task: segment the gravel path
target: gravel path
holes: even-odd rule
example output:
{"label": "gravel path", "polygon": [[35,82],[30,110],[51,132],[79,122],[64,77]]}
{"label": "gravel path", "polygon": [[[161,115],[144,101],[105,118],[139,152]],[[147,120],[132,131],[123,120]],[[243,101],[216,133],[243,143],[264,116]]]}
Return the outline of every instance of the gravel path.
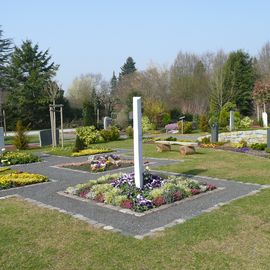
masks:
{"label": "gravel path", "polygon": [[[65,190],[68,186],[72,186],[79,183],[83,183],[91,179],[95,179],[108,172],[95,174],[95,173],[80,172],[53,167],[58,164],[87,161],[87,157],[81,157],[75,158],[44,155],[42,158],[44,162],[21,165],[12,166],[13,169],[47,175],[51,181],[50,182],[6,190],[0,191],[0,197],[16,194],[24,198],[26,198],[57,208],[95,225],[120,232],[125,235],[131,235],[140,238],[173,225],[179,223],[210,210],[216,208],[218,204],[222,204],[243,196],[259,191],[264,186],[237,182],[205,177],[193,177],[196,179],[217,185],[220,190],[189,199],[184,200],[180,203],[171,206],[161,210],[152,212],[142,216],[137,216],[121,212],[117,210],[101,206],[93,202],[79,200],[61,195],[57,193]],[[144,158],[152,164],[151,167],[170,164],[178,162],[181,167],[181,161]],[[134,169],[131,167],[121,170],[128,173]]]}

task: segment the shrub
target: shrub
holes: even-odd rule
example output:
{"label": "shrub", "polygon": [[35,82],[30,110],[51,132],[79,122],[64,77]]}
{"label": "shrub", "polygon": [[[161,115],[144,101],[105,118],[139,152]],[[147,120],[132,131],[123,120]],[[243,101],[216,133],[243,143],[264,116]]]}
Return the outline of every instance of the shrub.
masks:
{"label": "shrub", "polygon": [[204,144],[210,144],[211,142],[210,137],[204,137],[203,139],[202,137],[201,143]]}
{"label": "shrub", "polygon": [[165,127],[166,131],[177,130],[178,130],[178,123],[170,123],[172,124],[167,124]]}
{"label": "shrub", "polygon": [[252,123],[253,125],[253,120],[248,117],[245,117],[241,120],[240,121],[239,127],[242,128],[247,128],[251,127]]}
{"label": "shrub", "polygon": [[270,148],[266,148],[265,151],[268,153],[270,153]]}
{"label": "shrub", "polygon": [[184,134],[187,134],[192,132],[192,122],[184,122]]}
{"label": "shrub", "polygon": [[129,138],[133,138],[133,127],[132,126],[128,126],[126,129],[126,133]]}
{"label": "shrub", "polygon": [[76,137],[75,144],[74,149],[73,147],[73,152],[79,152],[81,150],[85,149],[85,145],[82,139],[77,135]]}
{"label": "shrub", "polygon": [[21,120],[18,120],[16,124],[16,132],[15,137],[13,143],[15,145],[18,150],[26,149],[28,146],[28,140],[26,134],[26,129],[23,125]]}
{"label": "shrub", "polygon": [[142,119],[142,128],[143,132],[147,132],[147,131],[155,129],[155,128],[154,124],[152,124],[147,116],[143,116]]}
{"label": "shrub", "polygon": [[109,128],[105,130],[104,128],[102,131],[101,129],[100,134],[104,140],[106,142],[118,140],[120,136],[120,132],[118,128],[114,126],[113,126]]}
{"label": "shrub", "polygon": [[92,144],[102,142],[104,142],[104,140],[102,136],[101,136],[99,131],[97,130],[96,130],[95,126],[88,126],[86,127],[81,127],[76,129],[76,135],[80,137],[80,138],[84,144],[84,145],[89,146]]}
{"label": "shrub", "polygon": [[199,119],[199,129],[203,132],[207,132],[208,130],[208,123],[206,115],[201,115]]}
{"label": "shrub", "polygon": [[169,113],[165,113],[164,112],[162,121],[163,125],[166,125],[170,123],[171,122],[171,118]]}
{"label": "shrub", "polygon": [[267,148],[267,144],[261,143],[254,143],[253,145],[252,143],[250,147],[254,150],[259,150],[263,151],[264,150]]}
{"label": "shrub", "polygon": [[165,141],[177,141],[177,138],[171,136],[166,138],[165,137]]}

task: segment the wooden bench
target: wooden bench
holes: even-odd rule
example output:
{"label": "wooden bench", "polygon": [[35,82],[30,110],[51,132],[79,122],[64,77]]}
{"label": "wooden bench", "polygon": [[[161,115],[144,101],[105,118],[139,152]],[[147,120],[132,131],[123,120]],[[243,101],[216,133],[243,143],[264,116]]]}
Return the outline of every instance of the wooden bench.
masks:
{"label": "wooden bench", "polygon": [[188,142],[170,141],[157,141],[154,143],[158,144],[156,146],[157,151],[160,152],[171,151],[171,145],[180,145],[179,152],[183,155],[188,155],[196,153],[195,148],[197,145],[198,147],[198,143],[192,142]]}

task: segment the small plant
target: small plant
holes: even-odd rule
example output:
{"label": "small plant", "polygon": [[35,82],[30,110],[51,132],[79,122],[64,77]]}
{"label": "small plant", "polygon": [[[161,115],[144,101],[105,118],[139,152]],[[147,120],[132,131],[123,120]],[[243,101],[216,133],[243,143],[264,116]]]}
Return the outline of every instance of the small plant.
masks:
{"label": "small plant", "polygon": [[165,137],[165,141],[177,141],[177,138],[171,136],[166,138]]}
{"label": "small plant", "polygon": [[203,139],[202,137],[201,143],[204,144],[210,144],[211,142],[210,137],[204,137]]}
{"label": "small plant", "polygon": [[239,127],[242,128],[250,128],[253,123],[253,120],[248,117],[245,117],[241,120],[240,121]]}
{"label": "small plant", "polygon": [[126,133],[129,138],[133,138],[133,127],[132,126],[128,126],[126,129]]}
{"label": "small plant", "polygon": [[206,115],[201,115],[199,119],[199,129],[203,132],[207,132],[208,130],[208,123]]}
{"label": "small plant", "polygon": [[104,128],[102,131],[101,129],[100,134],[104,140],[106,142],[118,140],[120,136],[120,132],[118,128],[114,126],[113,126],[109,128],[105,130]]}
{"label": "small plant", "polygon": [[85,145],[82,139],[77,135],[76,137],[75,144],[74,149],[73,147],[73,152],[79,152],[81,150],[85,149]]}
{"label": "small plant", "polygon": [[[191,133],[193,128],[192,127],[192,122],[186,122],[188,121],[184,122],[184,128],[183,130],[184,134],[188,134]],[[178,128],[181,132],[182,130],[182,122],[178,122]]]}
{"label": "small plant", "polygon": [[261,150],[262,151],[266,149],[267,148],[267,144],[263,143],[253,143],[255,144],[251,144],[250,147],[254,150]]}
{"label": "small plant", "polygon": [[147,132],[147,131],[155,129],[155,125],[154,124],[150,122],[149,118],[147,116],[143,116],[142,119],[142,128],[143,132]]}
{"label": "small plant", "polygon": [[28,140],[26,134],[26,129],[23,125],[21,120],[18,120],[16,124],[16,134],[13,143],[16,147],[18,150],[22,150],[27,148],[28,146]]}
{"label": "small plant", "polygon": [[29,163],[36,162],[40,161],[40,158],[34,155],[29,153],[22,152],[16,151],[18,152],[4,152],[4,153],[0,155],[0,164],[5,165],[3,166],[19,164],[24,164]]}
{"label": "small plant", "polygon": [[270,153],[270,148],[266,148],[265,151],[266,153]]}

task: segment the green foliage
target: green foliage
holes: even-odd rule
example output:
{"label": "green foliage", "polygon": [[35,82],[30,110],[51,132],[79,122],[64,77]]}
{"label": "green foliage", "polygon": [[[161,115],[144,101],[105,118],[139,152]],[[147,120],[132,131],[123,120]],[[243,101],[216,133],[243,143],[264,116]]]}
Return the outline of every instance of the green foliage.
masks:
{"label": "green foliage", "polygon": [[155,128],[154,124],[152,124],[147,116],[142,116],[142,128],[143,132],[147,132],[147,131],[155,129]]}
{"label": "green foliage", "polygon": [[16,124],[16,132],[13,143],[16,147],[18,150],[22,150],[27,148],[28,146],[28,140],[26,134],[26,129],[23,125],[21,120],[18,120]]}
{"label": "green foliage", "polygon": [[261,150],[262,151],[266,149],[267,148],[267,144],[263,143],[253,143],[255,144],[251,144],[250,147],[254,150]]}
{"label": "green foliage", "polygon": [[118,128],[114,126],[112,126],[106,130],[104,129],[100,131],[100,134],[103,138],[105,142],[113,141],[118,140],[120,136],[120,132]]}
{"label": "green foliage", "polygon": [[[185,121],[184,124],[183,130],[184,134],[188,134],[191,133],[193,128],[192,127],[192,122]],[[182,130],[182,123],[180,120],[178,123],[178,128],[181,132]]]}
{"label": "green foliage", "polygon": [[204,144],[210,144],[211,142],[210,137],[204,137],[203,139],[202,137],[201,143]]}
{"label": "green foliage", "polygon": [[236,143],[232,143],[231,145],[236,148],[242,148],[247,147],[247,140],[246,142],[243,138],[240,142]]}
{"label": "green foliage", "polygon": [[163,114],[162,123],[164,126],[170,123],[171,122],[171,118],[169,113],[166,112]]}
{"label": "green foliage", "polygon": [[242,128],[250,128],[253,123],[253,120],[251,119],[247,116],[248,117],[245,117],[241,120],[240,121],[239,127]]}
{"label": "green foliage", "polygon": [[21,152],[15,151],[17,152],[4,152],[4,153],[0,155],[1,164],[5,166],[19,164],[24,164],[29,163],[36,162],[40,161],[40,158],[30,153]]}
{"label": "green foliage", "polygon": [[97,143],[104,142],[104,140],[99,131],[97,130],[96,130],[95,126],[89,126],[85,127],[81,127],[76,129],[76,135],[79,136],[82,141],[86,146],[90,146],[92,144]]}
{"label": "green foliage", "polygon": [[81,150],[85,149],[85,145],[83,140],[77,135],[76,134],[75,145],[73,149],[73,152],[79,152]]}
{"label": "green foliage", "polygon": [[199,119],[199,129],[203,132],[207,132],[208,130],[208,123],[207,116],[205,115],[201,115]]}
{"label": "green foliage", "polygon": [[225,127],[229,125],[230,113],[231,110],[235,110],[236,109],[236,105],[230,102],[227,102],[222,108],[220,112],[218,122],[220,127]]}
{"label": "green foliage", "polygon": [[44,128],[44,126],[49,126],[49,119],[48,106],[50,101],[45,89],[45,87],[55,74],[59,66],[52,62],[47,49],[45,52],[39,50],[39,45],[33,45],[30,40],[25,40],[19,49],[17,46],[12,54],[10,64],[8,70],[10,80],[9,81],[9,93],[7,99],[6,107],[7,123],[12,127],[17,120],[19,115],[22,120],[24,125],[30,124],[32,128]]}
{"label": "green foliage", "polygon": [[126,129],[126,134],[127,134],[129,138],[133,138],[133,127],[132,126],[128,126]]}
{"label": "green foliage", "polygon": [[252,101],[252,90],[254,85],[255,79],[255,71],[253,66],[252,59],[249,54],[240,50],[230,53],[227,61],[224,66],[224,88],[226,92],[231,97],[231,101],[236,103],[237,107],[242,115],[251,115],[253,110]]}
{"label": "green foliage", "polygon": [[133,59],[132,57],[128,57],[126,60],[126,62],[124,64],[121,68],[121,73],[119,75],[120,78],[124,76],[135,72],[136,70],[135,64],[136,64]]}
{"label": "green foliage", "polygon": [[164,139],[166,141],[177,141],[177,138],[171,136]]}
{"label": "green foliage", "polygon": [[270,153],[270,148],[267,147],[265,150],[267,153]]}
{"label": "green foliage", "polygon": [[89,126],[94,124],[95,122],[95,120],[94,107],[92,103],[88,101],[87,101],[83,103],[83,111],[82,109],[83,120],[84,126]]}

